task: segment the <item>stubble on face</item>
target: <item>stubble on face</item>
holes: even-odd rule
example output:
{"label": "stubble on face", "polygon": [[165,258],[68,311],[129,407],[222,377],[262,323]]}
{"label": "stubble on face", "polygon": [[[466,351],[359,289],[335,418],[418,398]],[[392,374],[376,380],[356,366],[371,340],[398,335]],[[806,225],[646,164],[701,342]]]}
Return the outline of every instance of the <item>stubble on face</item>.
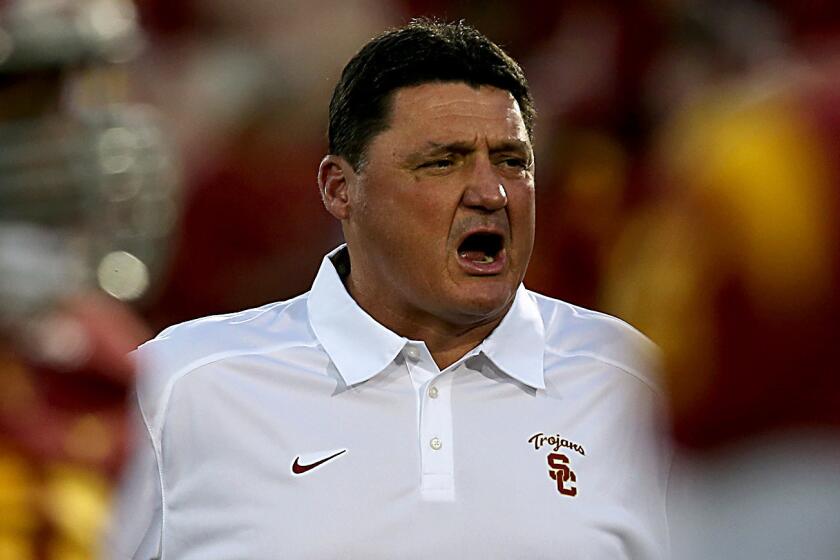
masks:
{"label": "stubble on face", "polygon": [[[353,266],[348,283],[352,295],[367,312],[394,331],[411,338],[423,330],[462,331],[484,325],[495,326],[508,309],[525,272],[533,244],[534,210],[533,154],[517,102],[509,92],[486,86],[475,88],[463,83],[433,83],[397,90],[392,100],[389,128],[375,137],[368,146],[366,163],[352,181],[350,217],[343,223]],[[465,236],[482,233],[501,247],[481,262],[498,258],[493,265],[473,266],[462,255]]]}

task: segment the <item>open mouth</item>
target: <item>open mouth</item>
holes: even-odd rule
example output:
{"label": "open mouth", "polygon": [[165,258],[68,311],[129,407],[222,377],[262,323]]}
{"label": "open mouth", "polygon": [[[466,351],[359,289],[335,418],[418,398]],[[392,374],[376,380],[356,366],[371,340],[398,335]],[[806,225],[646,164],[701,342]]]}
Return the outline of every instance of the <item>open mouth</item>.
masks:
{"label": "open mouth", "polygon": [[480,266],[488,266],[502,260],[504,249],[504,239],[502,235],[494,232],[477,232],[467,236],[458,248],[458,256],[464,261]]}

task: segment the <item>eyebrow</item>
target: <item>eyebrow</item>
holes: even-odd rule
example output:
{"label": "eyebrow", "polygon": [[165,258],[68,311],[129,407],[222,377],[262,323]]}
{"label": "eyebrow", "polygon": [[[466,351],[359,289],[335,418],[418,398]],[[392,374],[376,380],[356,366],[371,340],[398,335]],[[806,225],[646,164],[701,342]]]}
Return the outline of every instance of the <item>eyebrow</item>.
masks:
{"label": "eyebrow", "polygon": [[[445,153],[467,154],[476,150],[476,141],[459,141],[448,143],[441,143],[429,141],[412,155],[418,156],[422,156]],[[531,155],[531,151],[527,143],[521,140],[516,139],[512,140],[504,140],[490,145],[490,153],[509,152],[520,152],[527,155]]]}

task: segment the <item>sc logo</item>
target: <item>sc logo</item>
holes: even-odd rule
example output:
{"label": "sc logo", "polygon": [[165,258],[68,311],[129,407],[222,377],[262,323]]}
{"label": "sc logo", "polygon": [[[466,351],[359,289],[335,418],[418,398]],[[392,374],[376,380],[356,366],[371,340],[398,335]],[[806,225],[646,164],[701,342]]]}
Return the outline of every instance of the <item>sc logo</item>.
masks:
{"label": "sc logo", "polygon": [[569,460],[567,456],[557,453],[550,453],[547,457],[550,478],[556,481],[558,492],[563,495],[572,497],[577,494],[577,489],[574,484],[576,481],[576,475],[568,466]]}

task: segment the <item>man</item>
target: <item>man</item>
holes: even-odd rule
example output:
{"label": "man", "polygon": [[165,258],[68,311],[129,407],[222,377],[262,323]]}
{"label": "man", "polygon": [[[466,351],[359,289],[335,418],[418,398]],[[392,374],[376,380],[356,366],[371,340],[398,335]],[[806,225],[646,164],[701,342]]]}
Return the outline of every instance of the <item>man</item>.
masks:
{"label": "man", "polygon": [[786,64],[743,80],[700,88],[663,126],[651,161],[657,196],[626,231],[623,246],[634,250],[616,262],[625,262],[612,290],[617,303],[661,344],[665,363],[663,382],[676,449],[668,503],[674,558],[689,560],[731,557],[735,549],[740,560],[820,559],[837,557],[840,546],[840,380],[838,376],[840,317],[840,82],[837,78],[837,46],[805,62],[792,56]]}
{"label": "man", "polygon": [[137,460],[127,484],[113,555],[122,558],[577,558],[658,558],[665,554],[664,488],[668,462],[654,433],[657,395],[649,376],[652,350],[644,338],[621,321],[528,292],[522,284],[534,237],[533,105],[519,65],[468,25],[418,21],[373,39],[349,62],[334,93],[330,109],[330,153],[321,163],[318,179],[327,210],[341,222],[347,243],[326,257],[309,294],[237,314],[196,320],[168,329],[138,352],[144,372],[138,397],[143,429]]}

